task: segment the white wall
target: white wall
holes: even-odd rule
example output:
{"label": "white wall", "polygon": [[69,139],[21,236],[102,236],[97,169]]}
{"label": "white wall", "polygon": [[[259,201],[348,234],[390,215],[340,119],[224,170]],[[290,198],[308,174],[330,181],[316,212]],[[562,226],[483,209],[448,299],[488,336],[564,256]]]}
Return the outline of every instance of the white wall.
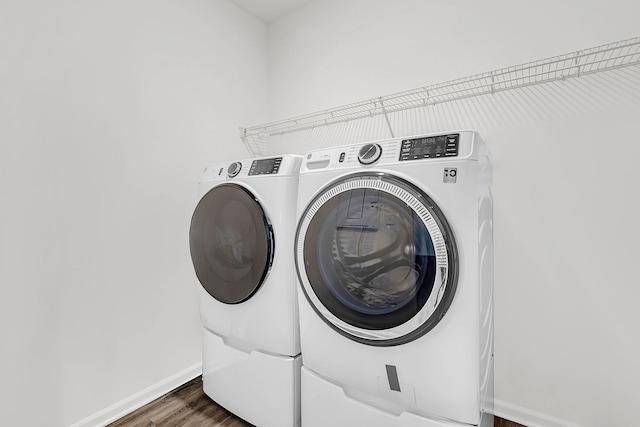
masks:
{"label": "white wall", "polygon": [[270,119],[276,120],[479,73],[637,36],[637,27],[633,25],[638,15],[637,0],[615,0],[610,2],[571,0],[512,1],[506,0],[475,1],[373,0],[316,0],[269,26],[269,87]]}
{"label": "white wall", "polygon": [[196,196],[196,183],[205,164],[248,155],[238,136],[238,125],[267,120],[266,25],[224,0],[61,1],[31,0],[0,3],[0,419],[4,425],[61,426],[84,420],[91,424],[95,414],[136,394],[184,372],[196,375],[200,359],[200,325],[195,284],[188,248],[188,227]]}
{"label": "white wall", "polygon": [[[633,426],[640,378],[640,342],[636,335],[640,320],[637,263],[640,213],[635,162],[640,154],[637,123],[640,112],[640,69],[636,68],[438,106],[417,113],[423,126],[405,124],[407,132],[448,130],[459,127],[476,127],[486,138],[494,157],[495,239],[495,347],[496,413],[531,426]],[[637,36],[640,3],[633,1],[511,1],[333,0],[318,0],[269,26],[269,117],[274,120],[539,59]],[[305,147],[302,134],[274,141],[280,151],[301,152]],[[327,131],[327,145],[344,143],[339,132]]]}

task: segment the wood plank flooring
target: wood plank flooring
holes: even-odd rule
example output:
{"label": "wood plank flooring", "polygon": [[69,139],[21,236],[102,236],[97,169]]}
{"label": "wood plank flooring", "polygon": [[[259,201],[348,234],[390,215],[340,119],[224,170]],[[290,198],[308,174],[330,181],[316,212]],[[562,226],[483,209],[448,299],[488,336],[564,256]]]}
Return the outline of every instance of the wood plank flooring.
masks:
{"label": "wood plank flooring", "polygon": [[[202,379],[199,377],[191,381],[107,426],[110,427],[153,427],[157,426],[170,427],[252,427],[252,425],[235,416],[217,404],[204,394],[202,387]],[[496,417],[494,427],[524,427],[526,426]]]}
{"label": "wood plank flooring", "polygon": [[494,427],[526,427],[525,425],[519,424],[515,422],[503,419],[499,417],[495,417],[494,422]]}
{"label": "wood plank flooring", "polygon": [[251,427],[252,425],[235,416],[211,400],[203,391],[201,376],[191,381],[107,426],[110,427],[153,427],[157,426],[170,427]]}

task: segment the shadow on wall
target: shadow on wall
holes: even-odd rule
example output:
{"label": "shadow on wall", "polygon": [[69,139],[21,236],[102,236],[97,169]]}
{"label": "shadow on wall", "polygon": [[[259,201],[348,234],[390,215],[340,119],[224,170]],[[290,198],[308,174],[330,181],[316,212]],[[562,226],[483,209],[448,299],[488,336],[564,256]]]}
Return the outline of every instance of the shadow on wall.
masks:
{"label": "shadow on wall", "polygon": [[390,138],[394,136],[398,137],[463,129],[474,129],[479,131],[485,140],[490,140],[493,133],[506,128],[515,128],[537,122],[562,120],[588,113],[640,105],[640,66],[633,66],[579,77],[567,80],[561,80],[484,95],[390,113],[388,125],[383,115],[381,115],[271,137],[262,141],[265,152],[276,154],[284,152],[302,154],[310,150]]}

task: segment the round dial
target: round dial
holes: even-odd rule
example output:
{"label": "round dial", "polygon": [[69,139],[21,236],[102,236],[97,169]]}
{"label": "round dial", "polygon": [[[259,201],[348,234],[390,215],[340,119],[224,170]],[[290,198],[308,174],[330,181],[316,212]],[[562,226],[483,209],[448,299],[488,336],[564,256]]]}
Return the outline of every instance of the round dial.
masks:
{"label": "round dial", "polygon": [[242,165],[240,162],[233,162],[228,168],[227,173],[228,177],[235,177],[241,171]]}
{"label": "round dial", "polygon": [[382,153],[382,148],[377,144],[365,144],[360,150],[358,154],[358,159],[360,163],[366,165],[371,164],[377,161],[380,157]]}

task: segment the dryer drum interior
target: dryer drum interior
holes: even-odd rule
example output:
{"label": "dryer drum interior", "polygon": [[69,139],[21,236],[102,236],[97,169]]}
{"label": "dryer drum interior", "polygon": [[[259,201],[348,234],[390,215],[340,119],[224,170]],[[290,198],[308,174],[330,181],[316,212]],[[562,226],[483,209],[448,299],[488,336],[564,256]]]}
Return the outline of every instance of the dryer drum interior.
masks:
{"label": "dryer drum interior", "polygon": [[455,244],[450,227],[440,210],[429,196],[409,182],[389,174],[357,174],[342,179],[326,187],[308,206],[301,218],[296,239],[296,265],[304,293],[314,309],[330,326],[351,339],[373,345],[398,345],[412,340],[431,330],[443,316],[450,304],[455,292],[457,276],[457,257]]}
{"label": "dryer drum interior", "polygon": [[253,194],[243,187],[235,184],[222,184],[212,189],[202,197],[194,212],[189,233],[191,254],[196,274],[201,284],[211,296],[224,303],[233,304],[247,300],[255,293],[264,281],[271,265],[274,247],[273,232],[269,221],[262,207]]}

